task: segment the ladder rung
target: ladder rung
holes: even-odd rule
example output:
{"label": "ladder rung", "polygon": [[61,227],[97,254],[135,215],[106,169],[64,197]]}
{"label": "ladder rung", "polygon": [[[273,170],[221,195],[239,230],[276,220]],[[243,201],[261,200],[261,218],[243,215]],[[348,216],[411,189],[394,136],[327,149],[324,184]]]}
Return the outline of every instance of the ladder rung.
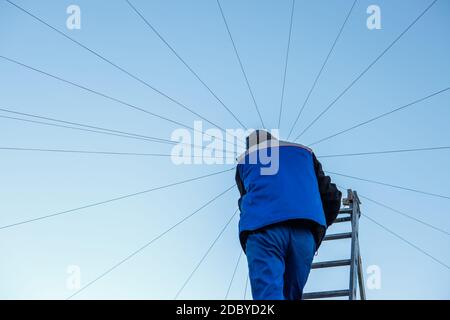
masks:
{"label": "ladder rung", "polygon": [[352,233],[350,232],[346,233],[341,233],[326,235],[323,240],[324,241],[336,240],[343,239],[351,238],[352,237]]}
{"label": "ladder rung", "polygon": [[352,209],[348,208],[343,208],[339,210],[339,214],[352,214]]}
{"label": "ladder rung", "polygon": [[306,300],[309,299],[315,299],[328,298],[349,296],[350,294],[350,290],[335,290],[333,291],[313,292],[303,294],[302,298]]}
{"label": "ladder rung", "polygon": [[313,263],[311,268],[314,269],[328,268],[333,267],[348,266],[351,264],[351,260],[349,259],[343,259],[345,260],[340,260],[326,261]]}
{"label": "ladder rung", "polygon": [[334,222],[335,223],[347,222],[351,221],[352,218],[350,217],[345,217],[341,218],[336,218]]}

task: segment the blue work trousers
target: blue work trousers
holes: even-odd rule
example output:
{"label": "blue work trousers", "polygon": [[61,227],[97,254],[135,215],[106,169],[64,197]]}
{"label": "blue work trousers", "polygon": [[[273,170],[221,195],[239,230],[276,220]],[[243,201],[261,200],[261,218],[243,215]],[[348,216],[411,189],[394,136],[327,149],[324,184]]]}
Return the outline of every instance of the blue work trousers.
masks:
{"label": "blue work trousers", "polygon": [[304,287],[306,283],[311,267],[316,248],[314,236],[309,228],[296,224],[285,222],[286,223],[275,224],[253,232],[249,234],[246,243],[246,252],[249,270],[249,275],[252,291],[253,299],[258,300],[297,300],[301,299]]}

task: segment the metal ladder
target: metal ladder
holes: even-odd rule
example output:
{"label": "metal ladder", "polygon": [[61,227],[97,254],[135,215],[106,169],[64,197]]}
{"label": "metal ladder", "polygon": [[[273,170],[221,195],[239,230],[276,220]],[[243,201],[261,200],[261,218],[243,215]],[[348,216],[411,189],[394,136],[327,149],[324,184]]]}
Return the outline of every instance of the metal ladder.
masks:
{"label": "metal ladder", "polygon": [[318,299],[340,297],[347,297],[351,300],[357,300],[358,283],[359,285],[359,294],[361,301],[366,299],[359,244],[358,230],[359,224],[359,219],[361,214],[360,209],[360,204],[361,204],[356,191],[349,189],[347,191],[347,198],[343,199],[344,208],[340,209],[338,217],[334,223],[340,223],[351,222],[352,230],[351,232],[331,234],[324,237],[323,241],[332,241],[344,239],[351,239],[351,244],[350,259],[316,262],[312,264],[312,269],[318,269],[349,266],[350,267],[349,278],[349,289],[316,292],[312,292],[303,294],[303,299]]}

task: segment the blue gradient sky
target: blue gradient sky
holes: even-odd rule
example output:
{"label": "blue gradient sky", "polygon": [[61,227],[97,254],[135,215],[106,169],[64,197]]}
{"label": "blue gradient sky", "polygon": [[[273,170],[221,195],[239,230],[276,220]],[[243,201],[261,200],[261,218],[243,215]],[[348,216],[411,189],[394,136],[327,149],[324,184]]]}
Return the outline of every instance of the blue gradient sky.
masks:
{"label": "blue gradient sky", "polygon": [[[94,279],[118,261],[234,183],[233,171],[216,176],[89,209],[0,231],[0,298],[64,299],[74,292],[66,288],[67,265],[80,265],[83,285]],[[42,153],[0,151],[1,176],[0,226],[69,209],[233,167],[229,165],[206,165],[176,166],[167,158]],[[18,4],[225,128],[237,128],[238,124],[130,9],[125,1],[35,1],[15,0]],[[303,136],[301,142],[306,144],[449,86],[450,82],[450,1],[440,0],[402,39]],[[192,126],[197,118],[1,0],[0,5],[0,54],[117,97]],[[78,298],[92,299],[105,298],[172,299],[237,206],[238,191],[233,190],[81,293]],[[248,127],[259,127],[259,122],[215,1],[150,1],[134,0],[135,5]],[[0,60],[0,107],[62,119],[169,139],[176,126],[4,61]],[[431,1],[420,0],[376,1],[359,0],[293,134],[298,134],[380,53],[410,24]],[[291,1],[223,0],[222,5],[263,117],[269,127],[277,126],[290,14]],[[364,266],[377,265],[381,267],[382,289],[367,292],[370,299],[449,299],[450,271],[363,218],[360,233]],[[424,147],[445,146],[449,143],[450,96],[447,92],[371,124],[317,145],[314,149],[317,155]],[[280,135],[285,137],[353,1],[298,1],[296,5]],[[323,159],[324,169],[450,196],[449,150]],[[0,118],[1,147],[80,149],[128,152],[169,153],[170,146],[142,141],[29,124]],[[180,298],[224,298],[239,254],[236,218],[182,292]],[[336,176],[337,183],[449,231],[449,199],[432,197]],[[363,200],[362,211],[445,263],[450,265],[450,237]],[[347,269],[330,272],[312,271],[306,291],[347,287]],[[349,242],[324,244],[316,260],[349,257]],[[243,299],[246,279],[246,261],[242,258],[228,298]],[[65,26],[69,4],[79,4],[82,14],[82,30],[68,30]],[[381,6],[382,30],[366,29],[367,8],[371,3]]]}

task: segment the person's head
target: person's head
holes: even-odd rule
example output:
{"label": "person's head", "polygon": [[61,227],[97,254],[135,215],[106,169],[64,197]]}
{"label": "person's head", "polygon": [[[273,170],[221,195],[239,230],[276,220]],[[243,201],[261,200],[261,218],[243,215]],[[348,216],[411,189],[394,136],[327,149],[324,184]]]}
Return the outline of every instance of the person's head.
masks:
{"label": "person's head", "polygon": [[[246,139],[246,144],[248,157],[244,159],[250,164],[257,164],[261,165],[261,175],[273,175],[277,174],[279,167],[279,151],[277,147],[279,143],[278,139],[265,130],[254,130]],[[252,149],[256,146],[256,151]],[[258,145],[263,144],[260,146]]]}
{"label": "person's head", "polygon": [[251,148],[252,146],[256,145],[265,141],[273,140],[277,139],[268,132],[269,131],[263,130],[254,130],[246,139],[246,146],[247,150]]}

